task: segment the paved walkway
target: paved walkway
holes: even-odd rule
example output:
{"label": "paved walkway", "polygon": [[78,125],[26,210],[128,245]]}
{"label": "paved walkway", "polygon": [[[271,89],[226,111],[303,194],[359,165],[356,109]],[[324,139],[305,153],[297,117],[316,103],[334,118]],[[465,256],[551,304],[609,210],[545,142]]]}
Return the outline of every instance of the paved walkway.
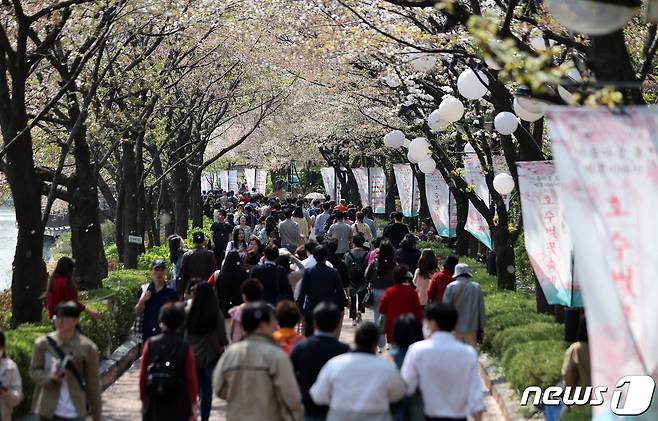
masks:
{"label": "paved walkway", "polygon": [[[103,419],[107,421],[115,421],[138,420],[142,417],[140,415],[141,404],[139,397],[139,361],[137,361],[118,381],[103,393]],[[486,395],[485,400],[487,411],[483,419],[486,421],[496,421],[504,419],[500,409],[488,390],[484,390]],[[215,397],[213,400],[213,407],[210,419],[212,421],[225,421],[225,402]],[[340,339],[346,343],[353,344],[353,340],[355,329],[352,325],[350,319],[346,317],[344,320]],[[368,311],[366,318],[373,319],[372,312]]]}

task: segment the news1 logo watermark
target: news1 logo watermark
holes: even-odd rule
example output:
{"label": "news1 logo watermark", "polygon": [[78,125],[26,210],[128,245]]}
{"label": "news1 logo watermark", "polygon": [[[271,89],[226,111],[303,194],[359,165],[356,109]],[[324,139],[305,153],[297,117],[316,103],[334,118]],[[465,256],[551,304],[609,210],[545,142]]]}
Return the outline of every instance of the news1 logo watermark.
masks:
{"label": "news1 logo watermark", "polygon": [[[615,415],[632,416],[640,415],[647,411],[651,404],[655,388],[655,383],[652,377],[645,375],[639,376],[626,376],[618,381],[612,394],[610,405],[611,410]],[[533,405],[559,405],[561,402],[568,406],[575,405],[583,405],[600,406],[604,404],[604,396],[608,391],[607,386],[587,387],[568,387],[555,386],[549,387],[544,390],[537,386],[531,386],[524,390],[521,400],[521,405],[527,405],[531,394],[534,392]],[[626,393],[621,389],[627,386]],[[622,395],[624,395],[624,400],[622,403]]]}

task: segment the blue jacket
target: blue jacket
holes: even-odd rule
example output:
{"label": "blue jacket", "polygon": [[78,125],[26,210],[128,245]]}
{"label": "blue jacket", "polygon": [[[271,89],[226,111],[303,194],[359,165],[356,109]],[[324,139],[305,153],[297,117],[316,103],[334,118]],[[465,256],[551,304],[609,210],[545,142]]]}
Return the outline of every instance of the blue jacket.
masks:
{"label": "blue jacket", "polygon": [[343,285],[337,270],[328,266],[324,263],[319,263],[310,269],[306,269],[303,277],[299,296],[297,300],[297,306],[307,314],[311,313],[316,305],[323,301],[328,301],[332,302],[341,308],[345,306],[346,300]]}

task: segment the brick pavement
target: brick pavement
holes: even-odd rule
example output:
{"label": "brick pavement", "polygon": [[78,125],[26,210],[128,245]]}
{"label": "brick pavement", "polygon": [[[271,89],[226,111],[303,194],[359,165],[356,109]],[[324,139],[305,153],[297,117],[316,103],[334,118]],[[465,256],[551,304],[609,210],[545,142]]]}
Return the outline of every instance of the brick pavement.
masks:
{"label": "brick pavement", "polygon": [[[103,420],[110,421],[120,421],[137,420],[141,419],[140,413],[141,405],[139,398],[139,361],[137,361],[118,381],[103,393]],[[504,419],[500,409],[491,395],[485,390],[486,395],[485,401],[487,412],[483,418],[486,421],[496,421]],[[213,407],[211,415],[211,421],[225,421],[225,402],[215,397],[213,400]],[[350,321],[346,316],[343,323],[343,327],[341,333],[341,340],[352,345],[355,330]],[[372,314],[369,310],[365,317],[372,320]]]}

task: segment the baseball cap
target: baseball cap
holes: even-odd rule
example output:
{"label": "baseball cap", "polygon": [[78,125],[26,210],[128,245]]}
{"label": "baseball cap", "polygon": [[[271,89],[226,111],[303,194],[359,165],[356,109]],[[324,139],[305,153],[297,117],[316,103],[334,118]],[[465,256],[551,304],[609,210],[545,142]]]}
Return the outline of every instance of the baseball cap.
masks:
{"label": "baseball cap", "polygon": [[198,244],[202,243],[205,241],[205,237],[203,233],[204,232],[196,232],[194,233],[193,234],[193,243]]}
{"label": "baseball cap", "polygon": [[76,317],[76,318],[80,316],[80,310],[79,305],[72,301],[66,301],[57,305],[55,309],[55,315],[59,317]]}
{"label": "baseball cap", "polygon": [[165,269],[166,267],[164,260],[160,259],[154,259],[151,266],[151,270],[160,269]]}

